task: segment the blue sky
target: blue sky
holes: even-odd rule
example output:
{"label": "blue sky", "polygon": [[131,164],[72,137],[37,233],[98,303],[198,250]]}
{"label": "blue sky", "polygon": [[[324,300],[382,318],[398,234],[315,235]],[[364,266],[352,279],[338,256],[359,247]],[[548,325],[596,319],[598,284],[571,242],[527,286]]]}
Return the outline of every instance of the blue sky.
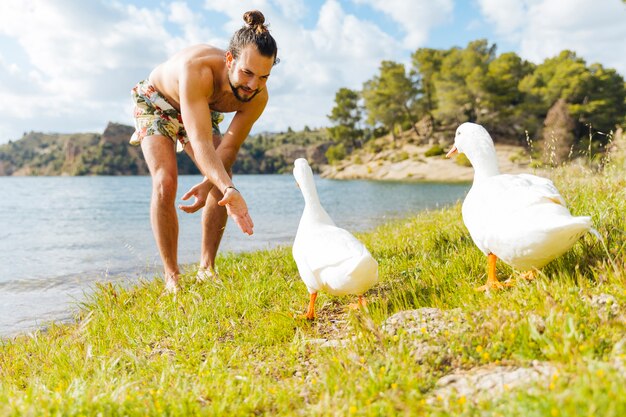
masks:
{"label": "blue sky", "polygon": [[328,126],[327,116],[334,103],[334,94],[341,86],[360,90],[362,83],[376,75],[381,60],[388,59],[410,65],[410,55],[420,47],[447,49],[454,46],[464,47],[470,41],[483,37],[498,45],[498,53],[513,51],[532,62],[539,63],[565,49],[574,50],[589,63],[598,62],[626,75],[626,5],[620,0],[197,0],[159,1],[136,0],[23,0],[4,3],[0,17],[0,130],[0,143],[20,138],[25,131],[62,132],[101,132],[109,121],[132,124],[129,90],[139,80],[146,77],[152,68],[183,47],[197,43],[208,43],[224,48],[233,32],[243,24],[242,14],[249,9],[262,10],[278,43],[281,63],[274,68],[268,86],[271,101],[251,133]]}

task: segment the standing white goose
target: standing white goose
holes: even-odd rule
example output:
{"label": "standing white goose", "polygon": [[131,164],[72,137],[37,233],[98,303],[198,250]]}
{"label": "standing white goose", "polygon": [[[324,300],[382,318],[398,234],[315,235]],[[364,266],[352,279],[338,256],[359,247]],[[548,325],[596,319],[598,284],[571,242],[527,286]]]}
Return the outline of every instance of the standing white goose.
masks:
{"label": "standing white goose", "polygon": [[320,290],[336,296],[352,294],[359,296],[359,304],[363,305],[363,294],[378,282],[378,264],[362,243],[347,231],[336,226],[321,204],[317,192],[312,171],[306,159],[300,158],[294,162],[293,175],[304,197],[305,205],[294,242],[292,252],[300,274],[310,294],[310,301],[305,317],[311,320],[315,318],[315,300]]}
{"label": "standing white goose", "polygon": [[505,284],[499,282],[496,277],[496,261],[498,257],[516,269],[523,271],[530,271],[530,277],[534,277],[534,272],[570,249],[583,234],[591,229],[591,217],[574,217],[567,208],[564,200],[550,179],[528,174],[511,175],[500,174],[494,144],[489,134],[482,126],[472,123],[464,123],[457,128],[454,145],[447,155],[449,157],[458,151],[465,154],[475,169],[473,184],[463,203],[462,210],[463,220],[474,242],[482,252],[488,256],[488,276],[486,284],[476,289],[481,290],[500,288]]}

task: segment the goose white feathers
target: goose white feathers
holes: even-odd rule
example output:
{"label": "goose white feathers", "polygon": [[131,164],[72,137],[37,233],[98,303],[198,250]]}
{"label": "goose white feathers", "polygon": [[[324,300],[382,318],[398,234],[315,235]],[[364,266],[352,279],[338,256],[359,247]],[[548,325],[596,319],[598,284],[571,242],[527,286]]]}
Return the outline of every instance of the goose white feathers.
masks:
{"label": "goose white feathers", "polygon": [[292,251],[300,275],[310,294],[309,308],[305,317],[312,320],[315,316],[314,304],[318,291],[323,291],[335,296],[352,295],[359,295],[359,302],[362,302],[362,295],[378,282],[378,264],[363,244],[347,231],[337,226],[322,206],[318,196],[312,171],[306,159],[300,158],[294,162],[293,175],[304,197],[305,205],[294,241]]}
{"label": "goose white feathers", "polygon": [[473,184],[463,203],[462,210],[463,220],[474,242],[482,252],[489,256],[490,264],[487,283],[478,289],[482,290],[501,287],[495,276],[495,262],[498,257],[516,269],[524,271],[535,271],[569,250],[584,233],[590,230],[592,226],[590,217],[576,217],[571,215],[562,196],[549,179],[528,174],[511,175],[500,174],[494,144],[489,134],[482,126],[472,123],[464,123],[457,128],[453,149],[448,153],[448,157],[456,152],[465,153],[475,170]]}

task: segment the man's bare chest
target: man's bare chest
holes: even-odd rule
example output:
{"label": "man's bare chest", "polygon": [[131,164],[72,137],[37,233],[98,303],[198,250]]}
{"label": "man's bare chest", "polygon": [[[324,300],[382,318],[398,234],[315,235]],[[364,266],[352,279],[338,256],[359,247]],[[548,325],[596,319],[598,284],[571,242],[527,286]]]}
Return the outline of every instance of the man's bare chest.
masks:
{"label": "man's bare chest", "polygon": [[227,95],[223,95],[219,97],[213,99],[209,102],[209,106],[211,110],[213,110],[224,113],[234,112],[242,110],[244,103],[238,100],[231,94]]}

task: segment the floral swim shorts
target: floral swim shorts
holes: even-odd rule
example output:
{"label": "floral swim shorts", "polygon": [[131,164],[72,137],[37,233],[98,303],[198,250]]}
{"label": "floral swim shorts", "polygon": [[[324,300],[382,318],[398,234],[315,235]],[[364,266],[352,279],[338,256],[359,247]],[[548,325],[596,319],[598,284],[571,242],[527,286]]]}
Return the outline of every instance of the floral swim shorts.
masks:
{"label": "floral swim shorts", "polygon": [[[148,80],[142,80],[131,91],[131,95],[135,105],[134,109],[135,127],[135,131],[130,140],[130,144],[137,146],[144,137],[154,135],[163,135],[172,139],[176,144],[176,148],[177,152],[181,152],[189,140],[182,121],[182,117],[179,111],[171,105],[163,95],[157,91],[155,87],[150,84]],[[219,124],[224,118],[223,114],[218,112],[211,112],[213,135],[220,135]]]}

